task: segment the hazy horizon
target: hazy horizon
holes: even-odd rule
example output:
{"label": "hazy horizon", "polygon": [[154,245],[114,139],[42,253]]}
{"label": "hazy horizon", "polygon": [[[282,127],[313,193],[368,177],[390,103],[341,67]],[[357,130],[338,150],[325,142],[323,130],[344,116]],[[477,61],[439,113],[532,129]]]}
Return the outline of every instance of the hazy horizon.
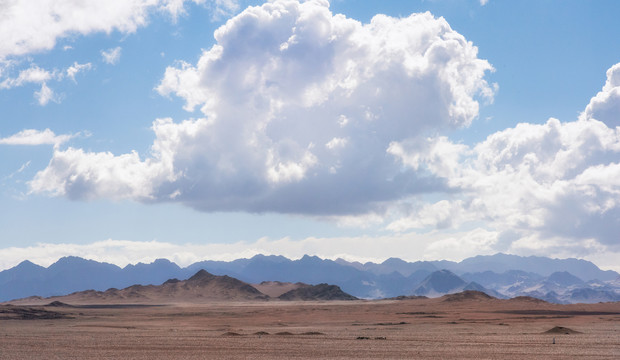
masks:
{"label": "hazy horizon", "polygon": [[[373,260],[361,261],[353,258],[337,257],[323,257],[311,254],[306,254],[296,257],[290,257],[278,254],[268,254],[258,253],[253,255],[244,257],[232,257],[228,258],[222,257],[215,259],[206,257],[202,258],[196,258],[196,260],[186,261],[181,260],[177,261],[168,257],[164,257],[149,259],[136,260],[129,262],[117,262],[118,258],[111,258],[107,260],[96,256],[92,256],[66,255],[50,261],[41,263],[28,259],[26,259],[13,266],[5,268],[0,268],[0,271],[11,269],[25,261],[28,261],[36,265],[47,268],[64,258],[69,258],[74,257],[89,261],[93,261],[115,265],[121,268],[143,264],[149,265],[154,263],[159,260],[166,260],[177,265],[182,268],[186,268],[197,263],[204,261],[216,261],[231,262],[237,260],[251,259],[256,256],[260,256],[271,257],[269,256],[283,257],[292,261],[298,261],[305,257],[317,257],[322,260],[332,260],[330,261],[342,260],[353,263],[369,264],[367,263],[380,264],[390,259],[399,259],[408,263],[425,262],[435,262],[448,261],[456,263],[460,263],[468,259],[478,257],[479,255],[458,260],[438,259],[408,260],[395,256],[378,260]],[[577,259],[575,258],[552,258],[548,257],[531,255],[522,258],[534,257],[537,258],[544,258],[554,260],[558,260]],[[613,269],[606,269],[599,266],[596,263],[590,262],[603,271],[610,270],[617,271]],[[484,256],[509,255],[512,254],[496,253],[488,255],[481,255]]]}

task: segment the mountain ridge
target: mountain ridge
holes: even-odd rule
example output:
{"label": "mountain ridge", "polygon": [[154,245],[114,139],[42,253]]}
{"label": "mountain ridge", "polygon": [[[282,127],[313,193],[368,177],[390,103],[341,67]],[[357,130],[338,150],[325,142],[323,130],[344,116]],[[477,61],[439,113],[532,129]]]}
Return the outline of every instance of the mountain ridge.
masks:
{"label": "mountain ridge", "polygon": [[[140,263],[123,267],[75,257],[65,257],[46,268],[26,260],[14,267],[0,272],[0,302],[36,295],[48,297],[90,289],[101,291],[111,288],[123,288],[133,285],[147,285],[160,284],[170,279],[188,278],[203,268],[215,275],[227,275],[245,282],[255,284],[265,281],[314,284],[327,283],[337,285],[345,292],[359,298],[384,298],[413,295],[413,290],[427,277],[435,271],[448,270],[467,283],[477,283],[468,289],[475,290],[486,289],[489,295],[497,297],[531,296],[559,302],[620,301],[620,274],[601,270],[593,264],[584,260],[570,259],[553,259],[538,257],[521,257],[513,255],[497,254],[466,259],[459,263],[444,260],[408,262],[397,258],[390,258],[381,263],[368,263],[350,262],[342,259],[332,260],[307,255],[299,259],[292,260],[282,256],[258,255],[248,259],[239,259],[227,262],[206,260],[182,267],[166,259],[158,259],[149,264]],[[515,268],[499,273],[507,265],[497,266],[500,261],[513,262]],[[558,281],[570,283],[565,292]],[[542,274],[528,271],[545,267]],[[566,268],[572,264],[580,265],[571,271]],[[603,279],[591,279],[595,275]],[[543,282],[551,276],[551,281]],[[520,259],[523,263],[515,264]]]}

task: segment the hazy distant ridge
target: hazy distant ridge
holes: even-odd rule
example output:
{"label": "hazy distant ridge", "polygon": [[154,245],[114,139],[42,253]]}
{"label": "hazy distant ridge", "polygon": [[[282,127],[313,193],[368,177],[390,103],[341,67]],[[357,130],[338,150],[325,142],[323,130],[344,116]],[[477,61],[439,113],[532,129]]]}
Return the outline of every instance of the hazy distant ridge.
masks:
{"label": "hazy distant ridge", "polygon": [[[603,271],[591,262],[574,259],[553,259],[542,257],[522,257],[513,255],[498,254],[490,256],[476,256],[459,262],[443,261],[428,261],[408,262],[395,258],[388,259],[381,264],[350,262],[340,259],[333,261],[307,255],[297,260],[291,260],[281,256],[270,256],[258,255],[250,259],[240,259],[228,262],[220,261],[202,261],[183,268],[165,259],[159,259],[152,263],[131,265],[121,268],[115,265],[66,256],[47,268],[25,261],[13,268],[0,272],[0,302],[35,295],[47,297],[90,289],[102,291],[112,288],[124,288],[135,284],[158,285],[172,278],[185,279],[202,269],[217,275],[228,275],[249,283],[259,283],[263,281],[301,282],[309,284],[329,283],[340,286],[343,291],[360,298],[375,298],[411,295],[418,289],[418,294],[422,294],[425,287],[419,288],[426,280],[426,288],[432,286],[442,290],[442,283],[429,284],[428,278],[437,271],[447,270],[461,281],[450,278],[460,285],[455,288],[471,288],[483,291],[493,296],[507,296],[529,295],[556,302],[581,302],[620,301],[620,275],[613,271]],[[428,295],[438,295],[455,291],[451,288],[448,292],[434,291]]]}

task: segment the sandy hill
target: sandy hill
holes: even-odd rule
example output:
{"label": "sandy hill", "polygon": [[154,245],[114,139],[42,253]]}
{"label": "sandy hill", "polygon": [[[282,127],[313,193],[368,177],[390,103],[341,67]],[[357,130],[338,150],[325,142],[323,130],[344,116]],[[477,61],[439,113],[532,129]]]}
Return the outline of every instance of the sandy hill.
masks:
{"label": "sandy hill", "polygon": [[200,303],[212,301],[232,301],[267,300],[269,297],[250,285],[237,279],[227,276],[218,276],[211,274],[204,270],[200,270],[190,278],[186,280],[171,279],[160,285],[134,285],[120,290],[113,288],[103,291],[88,290],[74,293],[65,296],[49,297],[51,298],[32,297],[20,300],[12,301],[13,304],[47,304],[51,302],[60,302],[70,304],[156,304],[179,303]]}
{"label": "sandy hill", "polygon": [[278,299],[290,301],[299,300],[305,301],[318,300],[357,300],[357,298],[341,290],[341,288],[335,285],[330,285],[322,283],[324,284],[302,286],[287,292],[279,296]]}

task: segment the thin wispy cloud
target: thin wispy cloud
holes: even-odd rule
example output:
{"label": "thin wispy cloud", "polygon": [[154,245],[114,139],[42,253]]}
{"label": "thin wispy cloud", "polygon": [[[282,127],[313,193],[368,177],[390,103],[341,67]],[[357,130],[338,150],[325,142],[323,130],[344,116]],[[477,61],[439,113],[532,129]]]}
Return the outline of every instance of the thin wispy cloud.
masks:
{"label": "thin wispy cloud", "polygon": [[92,69],[93,67],[91,63],[87,63],[81,64],[74,62],[71,66],[66,69],[66,76],[74,82],[76,82],[76,78],[75,80],[76,75],[82,72],[85,72]]}
{"label": "thin wispy cloud", "polygon": [[82,136],[82,133],[70,134],[57,135],[50,129],[41,130],[31,129],[26,129],[8,137],[0,138],[0,144],[5,145],[39,146],[40,145],[53,145],[55,148],[78,136]]}
{"label": "thin wispy cloud", "polygon": [[48,84],[54,82],[58,83],[67,78],[73,81],[73,83],[77,83],[76,74],[90,70],[93,67],[91,63],[80,64],[74,61],[73,65],[62,71],[44,69],[35,64],[31,64],[28,68],[21,70],[16,77],[5,76],[3,79],[0,71],[0,90],[9,90],[18,87],[30,85],[40,85],[39,90],[34,91],[33,95],[39,105],[44,106],[50,102],[61,103],[63,95],[56,93]]}
{"label": "thin wispy cloud", "polygon": [[120,47],[116,47],[106,50],[102,50],[101,53],[103,61],[108,64],[113,65],[117,64],[119,62],[121,55],[122,48]]}

